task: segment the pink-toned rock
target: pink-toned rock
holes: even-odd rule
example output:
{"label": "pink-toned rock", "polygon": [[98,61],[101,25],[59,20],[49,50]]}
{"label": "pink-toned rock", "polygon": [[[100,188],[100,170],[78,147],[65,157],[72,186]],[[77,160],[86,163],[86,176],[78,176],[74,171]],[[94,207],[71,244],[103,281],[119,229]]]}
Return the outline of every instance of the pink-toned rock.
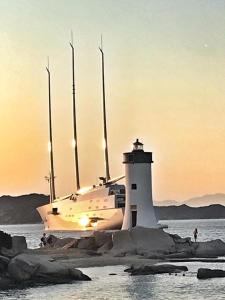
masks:
{"label": "pink-toned rock", "polygon": [[95,241],[95,238],[93,237],[85,237],[87,238],[83,238],[78,241],[78,243],[77,248],[80,249],[92,250],[96,250],[97,248]]}
{"label": "pink-toned rock", "polygon": [[194,244],[196,244],[195,257],[204,257],[208,258],[213,257],[224,256],[225,254],[225,244],[222,240],[218,239],[216,240],[215,240],[204,242],[199,242]]}
{"label": "pink-toned rock", "polygon": [[37,283],[49,284],[50,283],[63,283],[70,282],[74,280],[89,280],[91,279],[80,271],[70,267],[64,265],[60,263],[55,261],[51,261],[49,257],[41,255],[21,254],[11,259],[11,260],[8,266],[8,272],[11,278],[19,283],[24,282],[36,284]]}
{"label": "pink-toned rock", "polygon": [[164,255],[176,252],[175,243],[172,237],[161,229],[155,229],[140,227],[135,227],[130,230],[124,230],[113,233],[113,247],[111,251],[114,255],[127,254],[150,255],[155,253]]}

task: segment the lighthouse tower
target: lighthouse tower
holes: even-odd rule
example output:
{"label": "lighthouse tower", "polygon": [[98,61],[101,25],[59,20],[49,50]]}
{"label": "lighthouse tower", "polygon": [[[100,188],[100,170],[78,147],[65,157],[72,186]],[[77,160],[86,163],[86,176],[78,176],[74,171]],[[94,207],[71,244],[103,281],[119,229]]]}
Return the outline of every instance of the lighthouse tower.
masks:
{"label": "lighthouse tower", "polygon": [[151,164],[153,163],[152,158],[152,152],[145,152],[143,149],[143,144],[137,139],[133,144],[133,148],[132,152],[124,153],[123,156],[123,162],[125,165],[125,176],[126,198],[125,210],[122,228],[122,230],[129,229],[135,226],[140,226],[150,228],[158,228],[157,221],[155,215],[152,198],[152,185]]}

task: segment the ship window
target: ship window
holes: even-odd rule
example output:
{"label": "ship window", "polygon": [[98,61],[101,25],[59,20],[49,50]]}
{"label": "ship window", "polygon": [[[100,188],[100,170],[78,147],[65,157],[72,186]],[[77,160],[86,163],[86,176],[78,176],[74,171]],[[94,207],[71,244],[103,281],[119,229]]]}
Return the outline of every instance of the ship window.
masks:
{"label": "ship window", "polygon": [[96,210],[97,209],[100,207],[96,206]]}
{"label": "ship window", "polygon": [[105,206],[103,206],[103,208],[108,208]]}
{"label": "ship window", "polygon": [[88,209],[92,209],[91,208],[89,205]]}
{"label": "ship window", "polygon": [[135,184],[131,184],[131,188],[132,190],[136,190],[137,189],[137,185]]}
{"label": "ship window", "polygon": [[109,199],[104,199],[104,202],[107,202],[108,200]]}

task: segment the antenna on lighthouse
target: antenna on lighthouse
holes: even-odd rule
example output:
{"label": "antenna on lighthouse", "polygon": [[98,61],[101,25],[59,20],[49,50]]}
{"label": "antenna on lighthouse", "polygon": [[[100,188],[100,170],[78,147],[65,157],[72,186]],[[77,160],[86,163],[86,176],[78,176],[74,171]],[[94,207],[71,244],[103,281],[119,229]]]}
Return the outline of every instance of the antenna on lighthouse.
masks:
{"label": "antenna on lighthouse", "polygon": [[101,53],[102,71],[102,87],[103,105],[103,117],[104,135],[104,142],[105,158],[106,176],[106,182],[110,180],[109,166],[108,149],[107,130],[106,110],[105,93],[105,81],[104,62],[104,54],[103,49],[102,34],[101,37],[101,45],[99,48],[99,49]]}
{"label": "antenna on lighthouse", "polygon": [[77,136],[76,116],[76,104],[75,85],[75,74],[74,57],[74,53],[73,38],[73,34],[71,31],[71,40],[70,44],[72,51],[72,90],[73,108],[73,130],[74,138],[73,142],[74,150],[75,168],[76,176],[76,187],[78,191],[80,188],[79,169],[78,153]]}
{"label": "antenna on lighthouse", "polygon": [[48,59],[47,66],[46,68],[48,76],[48,93],[49,111],[49,144],[50,162],[50,171],[51,177],[50,175],[51,185],[51,192],[52,194],[50,196],[52,201],[56,198],[55,189],[55,183],[54,178],[55,180],[54,171],[54,167],[53,152],[52,133],[52,122],[51,103],[51,76],[49,66],[49,57]]}

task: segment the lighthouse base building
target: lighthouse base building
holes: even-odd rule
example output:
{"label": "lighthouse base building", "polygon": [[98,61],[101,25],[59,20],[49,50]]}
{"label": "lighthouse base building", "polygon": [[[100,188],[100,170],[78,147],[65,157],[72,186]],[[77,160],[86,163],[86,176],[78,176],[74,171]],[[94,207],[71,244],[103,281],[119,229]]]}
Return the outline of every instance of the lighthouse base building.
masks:
{"label": "lighthouse base building", "polygon": [[143,149],[143,144],[137,139],[133,146],[132,152],[128,152],[123,154],[123,162],[125,166],[125,175],[126,197],[125,210],[123,222],[122,229],[123,230],[129,229],[136,226],[140,226],[148,228],[158,228],[157,220],[155,214],[152,197],[152,179],[151,164],[153,163],[152,158],[152,152],[145,152]]}

